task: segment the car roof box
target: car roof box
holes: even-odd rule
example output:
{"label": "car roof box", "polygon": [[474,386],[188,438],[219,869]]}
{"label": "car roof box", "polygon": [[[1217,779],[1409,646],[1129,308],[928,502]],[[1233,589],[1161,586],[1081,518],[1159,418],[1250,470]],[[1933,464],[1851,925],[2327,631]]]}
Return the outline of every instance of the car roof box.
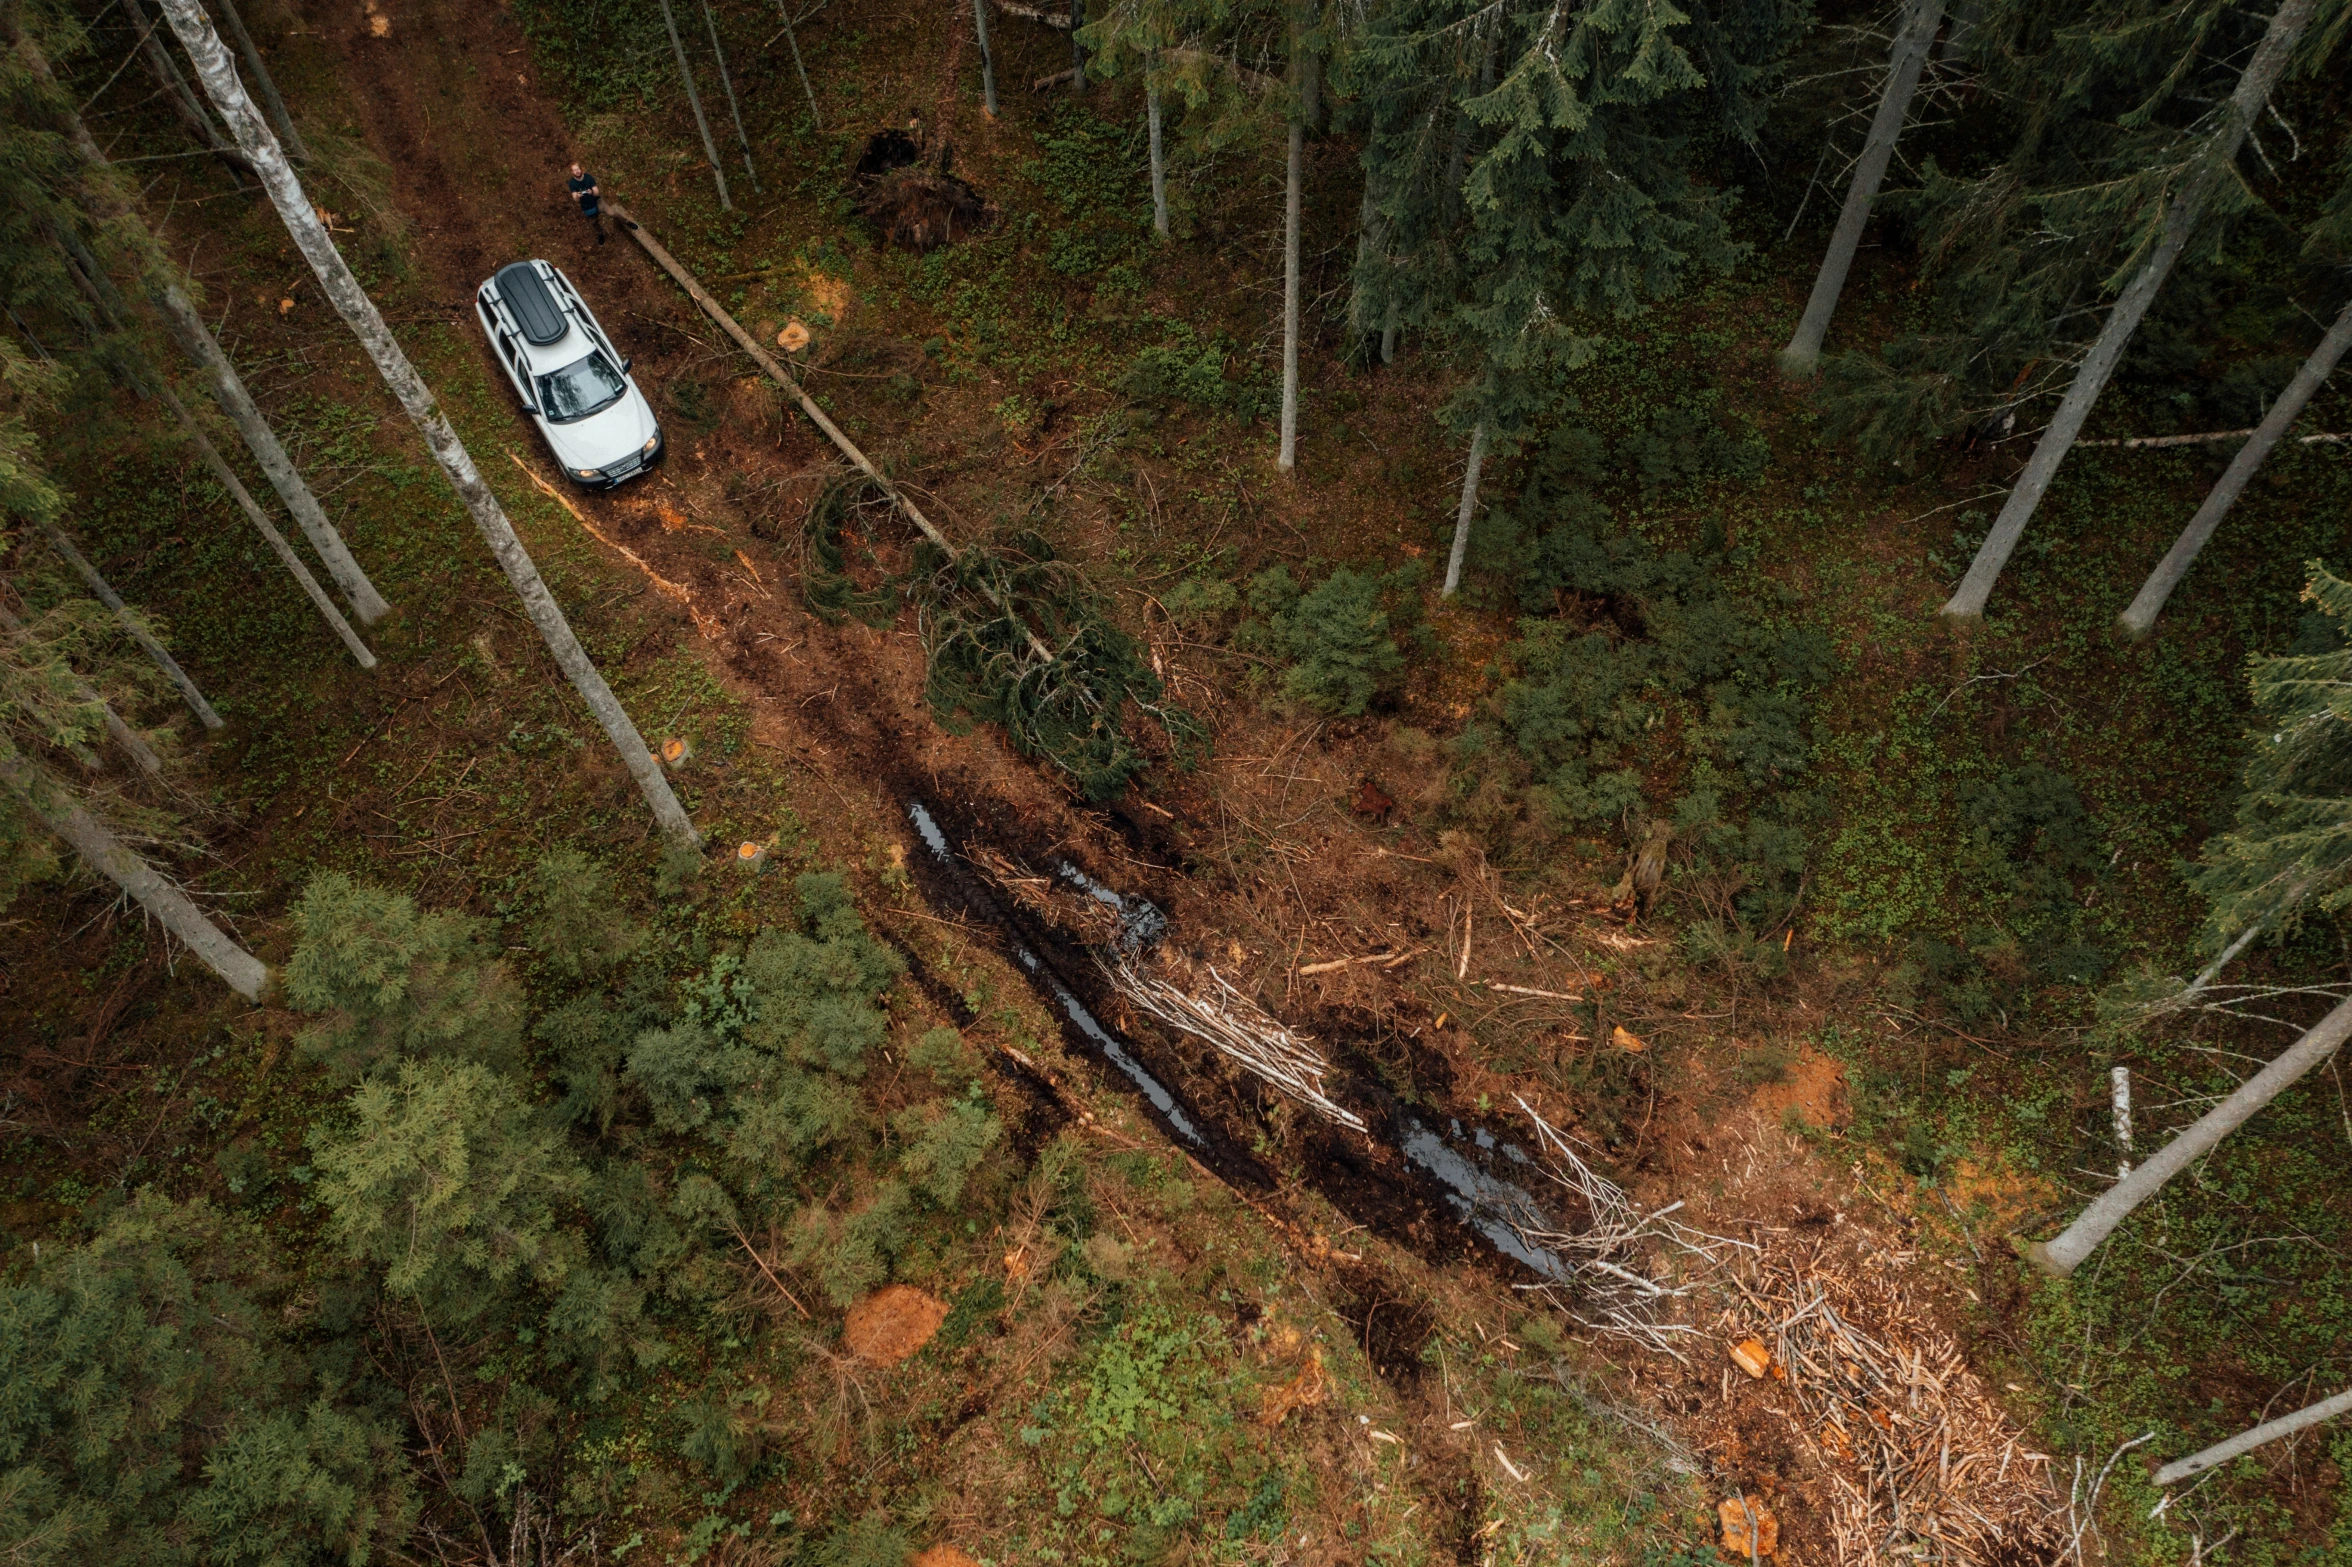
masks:
{"label": "car roof box", "polygon": [[558,342],[570,330],[563,313],[534,263],[525,261],[511,264],[499,270],[494,279],[498,294],[506,304],[526,340],[537,347]]}

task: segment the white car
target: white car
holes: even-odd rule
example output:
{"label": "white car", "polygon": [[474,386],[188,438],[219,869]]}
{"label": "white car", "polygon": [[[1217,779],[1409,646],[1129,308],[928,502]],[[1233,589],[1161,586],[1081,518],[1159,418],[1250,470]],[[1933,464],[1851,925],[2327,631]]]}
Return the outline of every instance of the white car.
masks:
{"label": "white car", "polygon": [[565,475],[582,484],[606,490],[649,471],[664,452],[664,439],[649,402],[628,373],[632,362],[616,350],[566,275],[544,259],[507,264],[477,289],[476,307],[495,354]]}

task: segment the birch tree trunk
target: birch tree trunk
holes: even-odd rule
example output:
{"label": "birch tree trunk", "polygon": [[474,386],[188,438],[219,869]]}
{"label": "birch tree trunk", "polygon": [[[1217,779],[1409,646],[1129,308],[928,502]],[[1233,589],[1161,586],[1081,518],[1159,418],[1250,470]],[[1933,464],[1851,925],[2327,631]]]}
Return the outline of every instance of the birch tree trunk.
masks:
{"label": "birch tree trunk", "polygon": [[980,52],[983,79],[984,109],[989,118],[993,120],[998,112],[992,55],[988,32],[987,15],[988,0],[972,0],[975,29]]}
{"label": "birch tree trunk", "polygon": [[57,551],[68,561],[96,597],[112,611],[131,636],[167,676],[208,731],[223,729],[224,721],[172,655],[56,525],[36,517],[35,524]]}
{"label": "birch tree trunk", "polygon": [[683,45],[675,23],[670,0],[660,0],[660,7],[693,114],[714,178],[723,212],[733,210],[724,172]]}
{"label": "birch tree trunk", "polygon": [[2057,1277],[2069,1276],[2133,1210],[2157,1193],[2173,1176],[2220,1143],[2232,1131],[2335,1052],[2352,1033],[2352,999],[2339,1005],[2285,1052],[2100,1197],[2059,1236],[2027,1247],[2026,1258],[2043,1271]]}
{"label": "birch tree trunk", "polygon": [[2157,248],[2116,303],[1957,591],[1940,612],[1949,619],[1980,619],[1993,586],[2150,305],[2187,244],[2210,194],[2228,177],[2253,120],[2286,69],[2295,46],[2313,12],[2315,0],[2281,0],[2223,113],[2222,123],[2194,157],[2195,165],[2167,206]]}
{"label": "birch tree trunk", "polygon": [[391,608],[360,566],[280,441],[206,322],[175,278],[159,274],[150,277],[151,291],[175,337],[209,380],[216,402],[233,423],[256,462],[309,541],[362,626],[377,624]]}
{"label": "birch tree trunk", "polygon": [[[150,777],[160,777],[162,770],[161,760],[143,737],[133,730],[104,696],[76,673],[73,678],[77,696],[84,702],[99,709],[109,737]],[[0,603],[0,630],[12,636],[22,636],[27,629],[23,621],[4,605]]]}
{"label": "birch tree trunk", "polygon": [[265,60],[247,29],[235,0],[216,0],[257,86],[281,142],[291,159],[297,163],[309,163],[311,155],[295,126]]}
{"label": "birch tree trunk", "polygon": [[644,796],[663,834],[681,845],[699,846],[700,837],[637,729],[583,649],[458,435],[338,252],[267,127],[243,91],[219,41],[194,0],[161,0],[205,87],[261,174],[264,187],[330,300],[359,340],[433,452],[559,665],[606,732]]}
{"label": "birch tree trunk", "polygon": [[2245,487],[2352,346],[2352,300],[2348,302],[2321,341],[2271,407],[2251,437],[2242,446],[2185,529],[2119,618],[2120,629],[2134,641],[2150,636],[2163,607]]}
{"label": "birch tree trunk", "polygon": [[[778,0],[778,8],[797,73],[802,84],[811,114],[812,128],[821,129],[821,120],[813,90],[797,41],[796,31],[790,11],[790,0]],[[986,81],[991,114],[995,113],[993,80],[990,76]],[[981,23],[984,72],[987,67],[987,45],[984,18]],[[976,6],[984,6],[987,0],[976,0]]]}
{"label": "birch tree trunk", "polygon": [[[1155,236],[1165,243],[1170,236],[1166,191],[1161,92],[1156,74],[1158,63],[1156,50],[1147,53],[1144,61],[1149,158]],[[975,4],[984,4],[986,0],[975,0]]]}
{"label": "birch tree trunk", "polygon": [[[69,100],[65,100],[66,131],[84,162],[93,170],[92,196],[103,215],[129,220],[145,254],[148,289],[177,341],[210,379],[216,400],[237,428],[252,455],[313,546],[362,625],[374,625],[390,608],[359,566],[249,394],[235,368],[173,274],[159,246],[114,189],[110,163]],[[45,57],[27,34],[11,28],[11,41],[30,70],[44,86],[56,87]]]}
{"label": "birch tree trunk", "polygon": [[0,781],[94,870],[108,877],[238,993],[250,1000],[260,1000],[271,980],[268,968],[210,921],[179,888],[129,848],[0,735]]}
{"label": "birch tree trunk", "polygon": [[1790,341],[1779,357],[1781,372],[1792,379],[1810,379],[1817,367],[1822,345],[1878,191],[1900,135],[1925,62],[1942,17],[1943,0],[1910,0],[1892,46],[1887,79],[1861,155],[1855,166],[1844,205],[1804,313]]}
{"label": "birch tree trunk", "polygon": [[1440,597],[1453,597],[1457,593],[1474,518],[1486,440],[1484,420],[1474,426],[1447,569]]}
{"label": "birch tree trunk", "polygon": [[139,36],[139,51],[160,92],[194,138],[225,166],[238,189],[244,189],[243,174],[252,172],[195,95],[159,35],[157,23],[146,15],[138,0],[123,0],[125,10]]}
{"label": "birch tree trunk", "polygon": [[377,660],[280,533],[169,385],[158,383],[158,396],[178,420],[217,481],[221,482],[307,596],[363,669],[375,669]]}
{"label": "birch tree trunk", "polygon": [[2275,1440],[2352,1412],[2352,1390],[2347,1390],[2289,1415],[2265,1423],[2158,1470],[2154,1478],[2159,1487],[2170,1487]]}
{"label": "birch tree trunk", "polygon": [[713,9],[708,0],[702,0],[702,7],[734,127],[737,132],[745,160],[747,175],[756,194],[761,190],[753,163],[751,145],[745,132]]}
{"label": "birch tree trunk", "polygon": [[1300,310],[1300,269],[1304,124],[1294,115],[1288,133],[1284,246],[1284,315],[1283,360],[1278,469],[1287,474],[1295,470],[1297,417]]}

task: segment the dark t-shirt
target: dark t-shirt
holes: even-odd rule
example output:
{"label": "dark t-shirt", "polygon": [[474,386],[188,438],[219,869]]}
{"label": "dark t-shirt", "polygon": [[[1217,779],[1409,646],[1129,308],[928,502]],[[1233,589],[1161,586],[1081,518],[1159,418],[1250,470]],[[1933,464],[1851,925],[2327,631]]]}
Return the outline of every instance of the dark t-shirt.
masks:
{"label": "dark t-shirt", "polygon": [[593,174],[585,173],[581,176],[568,179],[568,188],[578,202],[583,214],[593,216],[599,213],[599,198],[595,191],[596,182]]}

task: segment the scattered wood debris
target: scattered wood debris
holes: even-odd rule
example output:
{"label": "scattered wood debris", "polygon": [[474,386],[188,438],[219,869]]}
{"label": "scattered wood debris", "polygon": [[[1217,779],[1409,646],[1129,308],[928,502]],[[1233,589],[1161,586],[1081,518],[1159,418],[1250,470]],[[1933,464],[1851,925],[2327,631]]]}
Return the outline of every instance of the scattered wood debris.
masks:
{"label": "scattered wood debris", "polygon": [[[1786,1420],[1796,1445],[1818,1460],[1827,1479],[1831,1558],[1842,1567],[1864,1567],[1903,1558],[1973,1567],[2061,1559],[2068,1551],[2067,1503],[2053,1488],[2047,1455],[2034,1452],[1970,1370],[1953,1340],[1914,1311],[1896,1280],[1877,1268],[1841,1272],[1818,1247],[1807,1257],[1765,1251],[1739,1286],[1745,1327],[1754,1332],[1730,1353],[1752,1379],[1752,1354],[1768,1351],[1767,1365],[1785,1377],[1785,1389],[1728,1396],[1761,1398]],[[1755,1540],[1758,1556],[1777,1548],[1760,1516]],[[1723,1515],[1726,1555],[1747,1556],[1731,1546],[1731,1502]]]}
{"label": "scattered wood debris", "polygon": [[1187,987],[1144,972],[1124,953],[1104,968],[1120,997],[1166,1026],[1204,1040],[1245,1069],[1333,1121],[1361,1133],[1367,1129],[1362,1118],[1326,1096],[1322,1082],[1331,1065],[1307,1039],[1289,1029],[1225,980],[1211,964],[1198,965],[1208,978],[1205,986],[1189,971],[1182,976],[1193,983]]}
{"label": "scattered wood debris", "polygon": [[1778,1520],[1758,1498],[1743,1495],[1722,1501],[1718,1506],[1721,1553],[1728,1558],[1751,1561],[1777,1555],[1779,1548]]}

